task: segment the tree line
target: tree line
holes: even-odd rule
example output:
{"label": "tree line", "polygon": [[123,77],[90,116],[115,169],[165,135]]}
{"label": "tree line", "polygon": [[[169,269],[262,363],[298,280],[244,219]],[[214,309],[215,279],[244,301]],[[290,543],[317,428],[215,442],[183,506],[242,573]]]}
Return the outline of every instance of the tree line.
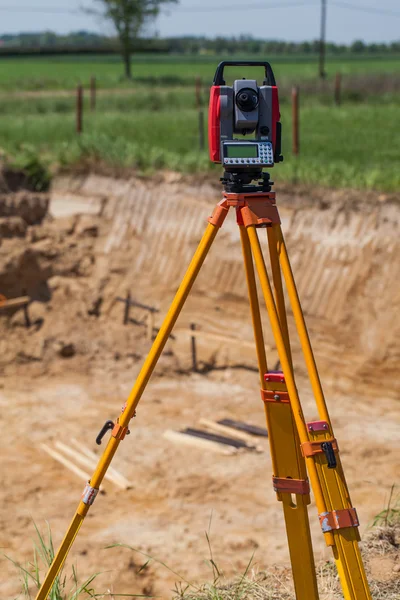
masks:
{"label": "tree line", "polygon": [[[220,55],[238,54],[283,55],[313,55],[319,52],[319,41],[292,42],[273,40],[265,40],[242,35],[235,37],[219,37],[211,38],[200,36],[187,36],[168,38],[146,38],[133,44],[135,51],[147,51],[156,50],[178,54],[201,55],[213,54]],[[4,34],[0,36],[0,48],[22,48],[26,49],[88,48],[115,51],[119,51],[118,37],[110,37],[86,31],[73,32],[67,35],[59,35],[50,31],[36,33]],[[382,54],[387,55],[400,53],[400,40],[389,43],[366,43],[361,40],[357,40],[348,45],[331,43],[326,43],[326,51],[328,55],[361,55]]]}

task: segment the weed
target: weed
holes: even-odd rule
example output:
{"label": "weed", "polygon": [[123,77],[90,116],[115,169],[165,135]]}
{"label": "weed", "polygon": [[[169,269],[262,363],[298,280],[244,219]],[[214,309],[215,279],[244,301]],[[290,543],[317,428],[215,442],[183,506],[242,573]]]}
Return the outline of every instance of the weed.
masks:
{"label": "weed", "polygon": [[[40,589],[42,581],[41,576],[42,571],[47,571],[53,561],[55,555],[53,541],[50,527],[47,523],[47,536],[43,535],[34,523],[37,539],[34,541],[33,560],[26,565],[22,565],[18,562],[10,557],[6,556],[7,559],[14,564],[18,571],[21,584],[21,593],[18,598],[22,597],[28,600],[32,600],[36,594],[32,596],[32,591]],[[129,594],[114,594],[111,592],[100,593],[96,592],[92,586],[94,580],[98,577],[99,573],[93,574],[80,584],[76,567],[72,565],[71,571],[67,576],[64,567],[56,578],[49,596],[49,600],[77,600],[82,597],[93,598],[112,598],[123,597],[127,598],[140,597],[148,597],[148,596]]]}
{"label": "weed", "polygon": [[22,144],[14,159],[10,160],[10,167],[22,172],[26,179],[25,184],[30,190],[41,192],[49,190],[51,175],[48,167],[44,163],[35,147],[29,144]]}
{"label": "weed", "polygon": [[[39,589],[41,585],[41,572],[43,567],[47,570],[50,566],[54,558],[54,548],[51,531],[49,525],[47,528],[47,537],[41,534],[35,523],[37,540],[34,544],[34,553],[32,562],[25,566],[20,564],[10,557],[7,557],[18,569],[21,582],[23,597],[29,600],[32,598],[31,592],[32,588]],[[77,600],[83,593],[90,597],[96,597],[95,593],[91,585],[98,574],[93,575],[86,580],[83,584],[78,584],[78,578],[76,569],[72,566],[72,572],[69,577],[62,571],[57,577],[50,593],[49,600]]]}
{"label": "weed", "polygon": [[400,524],[400,495],[398,494],[395,495],[395,484],[393,484],[390,491],[388,501],[386,507],[379,513],[374,517],[372,524],[374,526],[382,526],[386,528],[395,526]]}

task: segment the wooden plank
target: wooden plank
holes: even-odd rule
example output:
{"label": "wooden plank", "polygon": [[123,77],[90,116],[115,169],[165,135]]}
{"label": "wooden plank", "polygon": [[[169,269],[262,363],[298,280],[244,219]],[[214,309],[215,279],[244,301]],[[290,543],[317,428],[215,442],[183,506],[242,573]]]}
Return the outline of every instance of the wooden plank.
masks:
{"label": "wooden plank", "polygon": [[181,432],[190,435],[225,445],[233,447],[237,449],[245,449],[252,450],[255,446],[250,446],[245,442],[241,440],[235,439],[231,437],[227,437],[220,434],[212,433],[194,428],[187,428]]}
{"label": "wooden plank", "polygon": [[83,479],[87,482],[90,480],[90,475],[78,467],[59,453],[55,451],[45,444],[41,443],[40,446],[45,452],[72,472],[77,475]]}
{"label": "wooden plank", "polygon": [[[254,437],[243,431],[240,431],[213,421],[206,419],[200,419],[200,424],[212,430],[220,433],[224,435],[234,437],[241,440],[245,442],[251,446],[254,446]],[[262,451],[261,447],[256,446],[257,451]]]}
{"label": "wooden plank", "polygon": [[268,437],[268,431],[262,428],[242,422],[229,419],[223,419],[218,421],[218,424],[228,427],[233,428],[237,430],[247,432],[252,435],[263,437]]}
{"label": "wooden plank", "polygon": [[182,334],[187,335],[194,338],[214,340],[231,344],[235,344],[243,347],[250,348],[254,350],[255,346],[253,342],[247,341],[217,333],[209,332],[198,330],[186,329],[183,328],[174,330],[175,335]]}
{"label": "wooden plank", "polygon": [[5,310],[9,308],[17,308],[25,306],[30,303],[31,299],[30,297],[26,296],[25,296],[2,301],[0,301],[0,310]]}
{"label": "wooden plank", "polygon": [[203,450],[215,452],[224,455],[232,455],[237,453],[237,449],[231,447],[207,440],[199,438],[194,437],[183,433],[170,430],[166,430],[163,435],[164,438],[169,440],[180,444],[193,446]]}
{"label": "wooden plank", "polygon": [[[90,459],[92,459],[95,463],[96,466],[100,457],[92,451],[86,447],[82,445],[79,441],[74,438],[73,437],[70,441],[76,448]],[[133,484],[114,468],[110,466],[109,467],[107,472],[114,476],[114,477],[119,478],[122,483],[126,486],[126,489],[133,487]]]}
{"label": "wooden plank", "polygon": [[[94,459],[86,455],[86,456],[64,444],[61,442],[57,441],[55,445],[60,451],[74,459],[79,463],[92,469],[95,469],[97,465],[98,459]],[[127,480],[123,481],[124,479],[122,475],[117,472],[113,472],[108,469],[104,477],[106,479],[112,482],[118,487],[122,489],[126,489],[132,487]]]}

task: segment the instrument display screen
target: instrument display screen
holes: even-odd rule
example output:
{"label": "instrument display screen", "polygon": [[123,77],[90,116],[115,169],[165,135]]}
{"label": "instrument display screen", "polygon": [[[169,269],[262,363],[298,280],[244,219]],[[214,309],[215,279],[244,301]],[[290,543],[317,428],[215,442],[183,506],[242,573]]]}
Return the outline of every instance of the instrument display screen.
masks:
{"label": "instrument display screen", "polygon": [[258,158],[258,144],[224,144],[227,159],[228,158]]}

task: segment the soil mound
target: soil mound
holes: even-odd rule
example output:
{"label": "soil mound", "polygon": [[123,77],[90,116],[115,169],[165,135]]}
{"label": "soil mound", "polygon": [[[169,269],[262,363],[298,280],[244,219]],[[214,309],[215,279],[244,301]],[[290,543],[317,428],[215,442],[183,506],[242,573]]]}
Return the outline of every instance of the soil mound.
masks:
{"label": "soil mound", "polygon": [[[101,341],[105,355],[113,356],[114,335],[122,329],[123,306],[117,299],[129,289],[136,301],[163,309],[180,280],[204,229],[205,220],[220,195],[209,183],[177,180],[170,177],[164,181],[120,180],[91,175],[73,179],[68,177],[56,179],[51,195],[20,192],[0,197],[0,231],[3,237],[0,249],[0,293],[10,298],[27,294],[35,301],[43,303],[49,330],[76,331],[77,346],[82,331],[93,348]],[[394,318],[399,300],[398,282],[400,275],[398,228],[400,220],[400,203],[396,197],[370,193],[301,189],[285,186],[279,194],[280,211],[301,299],[315,342],[320,365],[332,379],[351,385],[357,378],[370,387],[379,383],[378,366],[385,364],[386,382],[394,374],[398,355],[399,322]],[[238,230],[233,219],[228,218],[196,283],[194,293],[200,308],[194,308],[193,318],[204,322],[204,305],[221,303],[232,308],[239,318],[226,324],[210,312],[204,327],[225,334],[228,326],[233,335],[243,336],[243,318],[247,321],[246,292]],[[0,323],[10,358],[15,357],[10,329],[16,322],[1,318]],[[140,325],[146,313],[135,311],[136,324]],[[19,331],[20,341],[33,336],[31,331]],[[136,327],[131,333],[141,339],[145,329]],[[96,319],[103,324],[102,333],[92,324]]]}

